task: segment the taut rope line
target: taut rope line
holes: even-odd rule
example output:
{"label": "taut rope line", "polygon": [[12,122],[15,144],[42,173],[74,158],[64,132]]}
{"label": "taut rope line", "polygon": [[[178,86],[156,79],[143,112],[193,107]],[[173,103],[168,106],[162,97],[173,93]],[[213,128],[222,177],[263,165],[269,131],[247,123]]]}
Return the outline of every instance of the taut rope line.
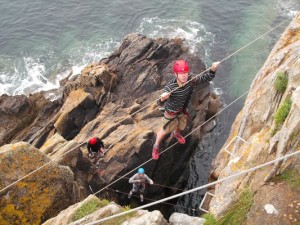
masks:
{"label": "taut rope line", "polygon": [[104,218],[95,221],[91,223],[87,223],[86,225],[94,225],[100,223],[98,222],[103,222],[114,218],[119,217],[132,212],[158,204],[184,195],[203,189],[214,185],[222,182],[239,176],[259,169],[272,164],[286,159],[297,155],[300,153],[300,151],[296,151],[268,162],[259,165],[251,168],[247,170],[239,172],[221,179],[201,186],[192,189],[163,199],[132,209],[124,212],[120,213]]}
{"label": "taut rope line", "polygon": [[[60,156],[52,160],[41,166],[19,179],[13,182],[2,189],[1,188],[0,193],[6,190],[10,187],[14,185],[24,179],[28,177],[41,169],[48,165],[56,159],[85,144],[86,143],[82,143],[80,144],[66,152]],[[276,26],[263,34],[257,38],[250,42],[246,45],[239,49],[222,60],[219,62],[222,62],[226,60],[243,49],[247,47],[256,41],[260,38],[274,30],[281,25],[291,19],[288,19],[280,23]],[[129,115],[132,116],[143,110],[160,99],[158,98],[153,101],[149,103],[140,109]],[[210,69],[206,69],[206,70],[196,76],[192,79],[185,83],[185,84],[195,79],[199,76],[208,71]],[[121,177],[114,182],[106,186],[106,187],[95,193],[96,194],[100,192],[107,187],[121,179]],[[153,159],[151,159],[140,165],[140,166],[144,165],[150,161]],[[125,176],[137,169],[138,167],[135,168],[135,169],[131,171],[124,175]],[[170,147],[161,152],[161,154],[170,148]],[[119,123],[125,120],[126,118],[125,118],[119,122]],[[171,146],[171,147],[175,145],[176,143],[175,144]],[[174,91],[177,89],[173,90]]]}

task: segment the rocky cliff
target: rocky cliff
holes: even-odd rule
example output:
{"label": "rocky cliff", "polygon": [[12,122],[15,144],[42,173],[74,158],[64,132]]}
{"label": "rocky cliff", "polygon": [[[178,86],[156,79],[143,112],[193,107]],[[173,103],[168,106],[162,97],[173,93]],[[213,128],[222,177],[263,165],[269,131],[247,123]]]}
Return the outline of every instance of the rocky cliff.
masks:
{"label": "rocky cliff", "polygon": [[[212,180],[217,180],[266,162],[291,152],[300,150],[300,77],[300,13],[284,32],[253,81],[243,108],[236,118],[228,139],[214,161],[211,176]],[[242,176],[217,184],[213,190],[214,196],[210,201],[209,210],[215,217],[223,219],[233,212],[234,205],[240,201],[246,190],[250,197],[249,206],[245,212],[246,220],[243,224],[296,224],[300,219],[300,189],[299,185],[300,159],[299,154],[298,156]],[[273,210],[267,210],[269,206]],[[228,154],[226,150],[233,154]],[[287,175],[291,178],[286,179]]]}
{"label": "rocky cliff", "polygon": [[[205,66],[198,57],[191,55],[181,39],[151,39],[139,34],[131,34],[126,36],[120,47],[107,58],[84,68],[80,74],[72,75],[61,81],[61,89],[38,93],[27,96],[11,96],[3,95],[0,99],[0,142],[2,146],[0,150],[0,166],[7,169],[7,176],[0,175],[1,198],[0,203],[0,216],[4,224],[11,224],[15,222],[22,224],[39,224],[73,203],[85,199],[92,191],[96,192],[118,178],[151,158],[152,147],[156,132],[160,127],[160,118],[162,114],[157,105],[156,101],[165,83],[172,75],[172,64],[175,59],[182,58],[188,60],[194,73],[199,73],[205,70]],[[198,129],[189,136],[187,144],[181,146],[176,145],[164,153],[158,161],[149,161],[144,167],[147,173],[157,184],[182,187],[187,178],[188,167],[186,165],[193,150],[207,129]],[[209,83],[202,85],[193,97],[189,123],[186,133],[203,123],[207,119],[205,115],[213,115],[218,109],[215,96],[210,95]],[[102,139],[109,150],[97,167],[87,158],[86,141],[92,137],[98,137]],[[128,192],[131,187],[126,179],[121,179],[104,192],[100,192],[101,197],[114,198],[114,190]],[[159,199],[175,192],[166,191],[162,186],[152,186],[146,194],[152,198]],[[69,169],[68,177],[61,172],[62,180],[57,182],[58,173],[53,170],[47,171],[53,167]],[[28,212],[26,207],[30,207],[34,210],[33,204],[42,205],[38,214]],[[176,142],[168,137],[161,149],[165,149]],[[56,195],[57,189],[46,187],[49,184],[60,187],[60,195]],[[19,181],[25,175],[32,172],[34,174]],[[36,196],[42,197],[45,190],[49,194],[42,198]],[[13,181],[17,184],[7,188]],[[48,163],[40,170],[41,165]],[[9,167],[10,162],[15,166]],[[41,172],[36,173],[36,169]]]}

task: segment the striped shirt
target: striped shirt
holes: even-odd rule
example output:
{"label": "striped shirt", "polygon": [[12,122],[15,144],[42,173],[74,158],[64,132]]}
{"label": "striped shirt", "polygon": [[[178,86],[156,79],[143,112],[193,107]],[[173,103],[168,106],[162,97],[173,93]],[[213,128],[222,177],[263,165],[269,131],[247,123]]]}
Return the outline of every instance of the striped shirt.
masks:
{"label": "striped shirt", "polygon": [[[169,98],[164,102],[165,108],[165,110],[169,113],[174,113],[179,112],[185,109],[189,101],[194,89],[194,87],[200,84],[211,81],[215,76],[215,72],[210,70],[206,73],[198,77],[191,81],[190,80],[196,75],[189,74],[188,81],[190,81],[183,86],[179,87],[176,78],[172,78],[166,85],[163,90],[163,92],[172,92]],[[171,91],[176,90],[173,92]]]}

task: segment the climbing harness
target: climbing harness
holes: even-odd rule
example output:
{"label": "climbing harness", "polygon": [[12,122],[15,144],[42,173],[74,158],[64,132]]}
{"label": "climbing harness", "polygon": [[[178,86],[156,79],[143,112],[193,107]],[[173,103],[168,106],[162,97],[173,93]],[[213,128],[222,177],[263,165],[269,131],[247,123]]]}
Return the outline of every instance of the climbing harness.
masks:
{"label": "climbing harness", "polygon": [[284,156],[280,157],[270,161],[251,168],[247,170],[238,172],[226,177],[210,183],[191,189],[178,194],[173,195],[168,197],[139,207],[120,213],[97,220],[93,222],[85,224],[86,225],[95,225],[101,222],[102,222],[131,213],[136,211],[142,209],[161,203],[190,193],[203,189],[213,186],[217,184],[237,177],[254,171],[281,161],[291,157],[293,157],[299,154],[300,154],[300,150],[293,152]]}
{"label": "climbing harness", "polygon": [[[57,159],[61,158],[61,156],[65,155],[70,152],[80,147],[86,143],[81,143],[59,156],[50,161],[34,170],[26,175],[6,186],[0,190],[0,193],[6,190],[21,181],[35,173],[48,165],[53,162]],[[250,45],[265,35],[269,33],[288,21],[291,19],[286,19],[286,20],[280,23],[276,26],[271,29],[241,48],[229,55],[227,57],[220,61],[221,64],[223,62],[232,56]],[[159,99],[155,99],[155,100],[149,103],[140,109],[131,114],[131,116],[132,116],[140,112],[152,104],[156,102]],[[247,93],[249,92],[247,91],[235,100],[222,110],[219,111],[215,116],[219,114]],[[152,160],[152,158],[149,159],[137,167],[130,171],[123,176],[125,176],[131,173],[138,168],[146,164]],[[120,178],[112,182],[97,192],[95,194],[99,193],[113,184],[120,180],[122,178]],[[186,83],[190,82],[203,74],[209,70],[207,69],[190,80],[186,82]],[[207,122],[211,120],[211,119],[215,117],[212,117],[204,123],[199,126],[187,135],[184,137],[186,137],[196,130],[198,128],[202,126]],[[168,150],[172,147],[176,145],[178,143],[175,143],[160,153],[161,154]],[[144,207],[148,207],[149,204],[144,206]],[[159,201],[165,201],[163,200],[165,199],[161,200]],[[177,89],[173,90],[174,91]],[[91,223],[94,224],[96,223]]]}

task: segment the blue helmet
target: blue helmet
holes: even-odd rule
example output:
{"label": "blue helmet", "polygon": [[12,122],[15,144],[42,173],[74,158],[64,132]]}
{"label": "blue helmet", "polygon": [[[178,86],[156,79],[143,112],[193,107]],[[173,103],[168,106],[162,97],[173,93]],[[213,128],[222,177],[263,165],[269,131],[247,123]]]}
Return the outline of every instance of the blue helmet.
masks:
{"label": "blue helmet", "polygon": [[138,171],[139,174],[144,174],[145,172],[143,168],[139,168]]}

